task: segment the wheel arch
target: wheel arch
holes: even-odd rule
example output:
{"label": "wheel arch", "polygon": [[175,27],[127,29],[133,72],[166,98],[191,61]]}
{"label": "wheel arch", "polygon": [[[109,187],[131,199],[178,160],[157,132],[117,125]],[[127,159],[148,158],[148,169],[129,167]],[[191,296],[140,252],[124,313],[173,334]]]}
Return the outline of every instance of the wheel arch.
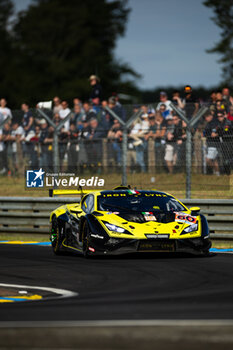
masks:
{"label": "wheel arch", "polygon": [[83,226],[85,221],[87,222],[90,229],[92,233],[101,234],[106,238],[108,239],[108,236],[104,229],[96,218],[93,214],[88,214],[84,216],[80,219],[80,238],[80,242],[83,238]]}

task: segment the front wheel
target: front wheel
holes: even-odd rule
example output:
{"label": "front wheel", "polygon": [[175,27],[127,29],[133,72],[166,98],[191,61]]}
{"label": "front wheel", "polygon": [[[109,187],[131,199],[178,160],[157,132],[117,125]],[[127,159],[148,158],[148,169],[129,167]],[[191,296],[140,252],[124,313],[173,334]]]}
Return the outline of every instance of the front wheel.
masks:
{"label": "front wheel", "polygon": [[59,226],[56,216],[55,215],[52,219],[52,223],[51,230],[50,238],[53,252],[57,255],[61,254],[62,240],[62,230],[65,228]]}
{"label": "front wheel", "polygon": [[83,231],[82,229],[83,233],[82,235],[83,251],[83,255],[87,258],[90,254],[89,247],[89,243],[90,231],[87,221],[85,220],[83,224]]}

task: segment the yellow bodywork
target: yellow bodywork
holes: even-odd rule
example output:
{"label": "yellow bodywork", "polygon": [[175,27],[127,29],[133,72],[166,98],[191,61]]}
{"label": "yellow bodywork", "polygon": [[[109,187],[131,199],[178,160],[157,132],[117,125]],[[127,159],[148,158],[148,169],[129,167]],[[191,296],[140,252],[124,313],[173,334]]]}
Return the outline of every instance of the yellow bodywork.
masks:
{"label": "yellow bodywork", "polygon": [[[75,203],[64,205],[56,209],[51,213],[50,220],[51,221],[53,216],[59,217],[60,215],[64,214],[68,211],[70,214],[79,218],[86,214],[82,209],[82,203],[86,196],[91,192],[94,196],[94,211],[103,214],[100,216],[96,215],[96,218],[104,228],[110,237],[130,239],[146,239],[146,234],[160,235],[165,234],[170,234],[169,239],[184,239],[200,237],[201,235],[201,220],[200,215],[195,216],[196,220],[196,223],[198,223],[198,230],[188,233],[180,235],[185,228],[191,225],[191,223],[182,222],[178,220],[172,222],[166,223],[160,223],[156,221],[150,221],[143,223],[139,223],[128,221],[119,216],[113,212],[97,210],[97,197],[102,193],[99,191],[87,191],[80,203]],[[119,233],[114,231],[110,231],[106,226],[103,221],[104,221],[122,228],[126,229],[131,234]],[[164,194],[172,197],[185,207],[186,210],[181,212],[185,214],[191,216],[191,210],[186,207],[186,206],[173,196],[165,192]],[[74,191],[76,192],[71,194],[82,195],[84,193],[80,191]],[[65,194],[61,190],[59,194]],[[192,208],[192,210],[198,209],[200,208]]]}

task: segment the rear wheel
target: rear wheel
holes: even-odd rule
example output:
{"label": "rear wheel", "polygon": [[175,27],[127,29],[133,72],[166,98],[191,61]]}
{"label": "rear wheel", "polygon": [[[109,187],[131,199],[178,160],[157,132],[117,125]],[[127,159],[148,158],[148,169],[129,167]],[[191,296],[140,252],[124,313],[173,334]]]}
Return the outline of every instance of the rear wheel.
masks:
{"label": "rear wheel", "polygon": [[61,254],[62,240],[62,230],[65,228],[59,226],[58,221],[55,215],[52,219],[51,233],[50,238],[52,246],[52,247],[54,254],[58,255]]}

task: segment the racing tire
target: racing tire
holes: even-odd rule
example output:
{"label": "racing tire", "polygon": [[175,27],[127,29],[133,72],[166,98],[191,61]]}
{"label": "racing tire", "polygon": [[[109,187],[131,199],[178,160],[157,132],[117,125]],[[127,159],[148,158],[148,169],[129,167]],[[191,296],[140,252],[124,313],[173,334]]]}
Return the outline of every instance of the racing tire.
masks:
{"label": "racing tire", "polygon": [[87,220],[85,220],[83,224],[82,233],[83,231],[82,236],[83,250],[83,254],[85,258],[88,258],[90,256],[89,245],[90,230]]}
{"label": "racing tire", "polygon": [[53,216],[52,220],[51,233],[50,238],[53,252],[55,253],[53,254],[59,255],[61,254],[62,240],[62,235],[61,228],[58,223],[56,216]]}

